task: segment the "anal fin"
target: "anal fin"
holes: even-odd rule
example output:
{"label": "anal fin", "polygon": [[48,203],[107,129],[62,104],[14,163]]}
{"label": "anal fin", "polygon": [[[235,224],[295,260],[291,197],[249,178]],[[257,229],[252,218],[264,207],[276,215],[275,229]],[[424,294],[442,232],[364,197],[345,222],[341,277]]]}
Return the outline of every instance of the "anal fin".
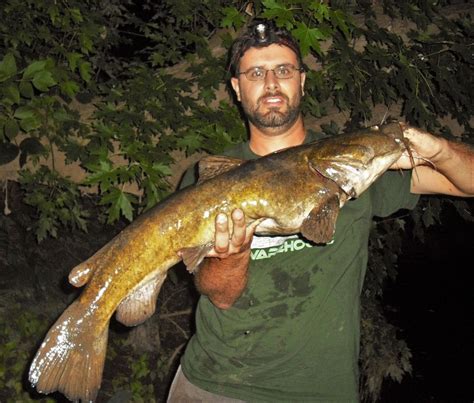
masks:
{"label": "anal fin", "polygon": [[333,238],[335,231],[335,225],[339,210],[339,199],[337,195],[331,197],[324,203],[314,208],[310,213],[303,221],[300,230],[303,236],[309,240],[319,244],[329,243]]}
{"label": "anal fin", "polygon": [[116,319],[120,322],[127,326],[135,326],[143,322],[151,316],[155,312],[156,308],[157,297],[161,287],[166,277],[166,272],[164,273],[160,273],[151,279],[138,285],[138,287],[124,298],[119,305],[116,311]]}

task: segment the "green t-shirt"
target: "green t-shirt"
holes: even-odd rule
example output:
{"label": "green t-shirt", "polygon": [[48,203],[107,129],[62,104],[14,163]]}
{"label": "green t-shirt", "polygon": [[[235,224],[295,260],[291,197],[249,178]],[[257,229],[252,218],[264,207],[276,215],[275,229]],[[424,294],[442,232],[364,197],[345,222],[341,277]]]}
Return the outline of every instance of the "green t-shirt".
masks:
{"label": "green t-shirt", "polygon": [[[337,220],[334,242],[323,246],[317,246],[298,236],[282,237],[253,237],[248,284],[243,294],[229,310],[222,310],[214,306],[206,296],[200,296],[196,314],[196,332],[189,342],[181,362],[184,374],[195,385],[210,392],[247,401],[290,402],[313,401],[358,401],[358,372],[360,296],[368,259],[368,240],[373,216],[387,216],[401,208],[413,208],[418,198],[409,192],[411,175],[388,171],[357,199],[349,201],[342,209]],[[248,142],[231,149],[226,155],[247,159],[257,158],[250,150]],[[307,137],[307,142],[316,139],[313,133]]]}

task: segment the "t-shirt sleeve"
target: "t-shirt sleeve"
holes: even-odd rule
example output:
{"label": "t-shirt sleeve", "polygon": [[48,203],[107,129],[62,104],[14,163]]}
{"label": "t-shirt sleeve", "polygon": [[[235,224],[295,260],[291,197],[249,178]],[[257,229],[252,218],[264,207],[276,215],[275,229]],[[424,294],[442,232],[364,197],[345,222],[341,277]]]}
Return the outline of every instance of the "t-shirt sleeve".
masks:
{"label": "t-shirt sleeve", "polygon": [[419,200],[419,195],[413,194],[410,192],[410,188],[412,173],[411,169],[408,171],[388,171],[377,180],[371,188],[371,194],[373,205],[373,216],[385,217],[390,215],[401,209],[413,209]]}

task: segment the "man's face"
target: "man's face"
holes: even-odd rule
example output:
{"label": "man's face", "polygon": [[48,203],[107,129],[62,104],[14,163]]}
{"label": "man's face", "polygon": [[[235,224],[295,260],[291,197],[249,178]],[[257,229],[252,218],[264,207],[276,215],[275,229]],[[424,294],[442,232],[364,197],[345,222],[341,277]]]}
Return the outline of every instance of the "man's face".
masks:
{"label": "man's face", "polygon": [[[265,79],[258,81],[250,81],[243,73],[231,79],[231,83],[242,106],[250,122],[258,128],[290,128],[300,115],[300,105],[305,79],[305,74],[295,70],[294,77],[287,79],[278,79],[272,71],[267,71]],[[239,72],[244,72],[255,67],[260,67],[266,69],[273,69],[282,65],[291,65],[300,69],[296,55],[290,48],[275,44],[262,48],[249,48],[240,60]]]}

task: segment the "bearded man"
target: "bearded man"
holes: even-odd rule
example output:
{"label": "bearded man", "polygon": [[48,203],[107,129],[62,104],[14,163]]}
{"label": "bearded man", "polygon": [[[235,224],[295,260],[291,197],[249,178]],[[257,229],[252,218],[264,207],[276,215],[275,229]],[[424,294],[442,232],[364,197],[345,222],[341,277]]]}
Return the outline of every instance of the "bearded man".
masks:
{"label": "bearded man", "polygon": [[[339,213],[333,243],[316,246],[300,236],[280,237],[258,237],[253,235],[254,225],[247,226],[243,212],[237,209],[228,218],[224,213],[216,216],[215,247],[207,256],[194,279],[201,294],[196,315],[196,330],[187,347],[169,394],[168,402],[240,402],[245,401],[290,402],[339,402],[358,401],[358,372],[360,296],[368,258],[368,239],[373,216],[385,217],[402,208],[414,208],[420,193],[435,193],[462,196],[474,195],[472,150],[418,130],[407,130],[405,136],[410,140],[416,159],[416,175],[388,171],[358,198],[347,203]],[[253,24],[236,40],[231,50],[230,67],[232,74],[231,84],[248,120],[249,140],[228,151],[227,155],[244,159],[254,159],[279,150],[315,140],[317,135],[309,128],[305,128],[300,110],[306,76],[298,45],[288,32],[267,22]],[[412,168],[405,155],[392,168]],[[194,179],[190,170],[183,180],[184,186],[193,183]],[[426,160],[431,161],[436,169],[424,164]],[[233,220],[230,234],[228,219]]]}

